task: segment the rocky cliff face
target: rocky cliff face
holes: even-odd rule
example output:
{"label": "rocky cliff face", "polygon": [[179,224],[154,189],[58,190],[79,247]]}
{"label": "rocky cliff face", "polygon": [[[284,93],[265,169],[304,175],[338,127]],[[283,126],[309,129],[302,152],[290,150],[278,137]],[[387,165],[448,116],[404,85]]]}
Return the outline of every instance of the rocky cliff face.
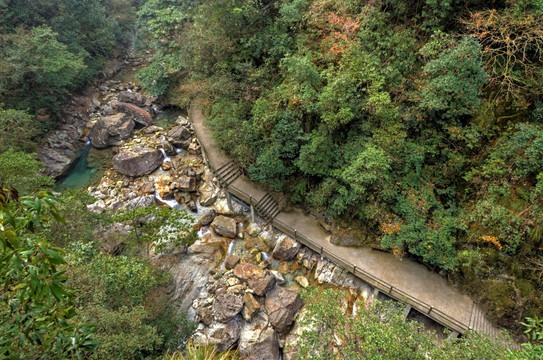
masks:
{"label": "rocky cliff face", "polygon": [[73,99],[64,109],[61,115],[62,124],[59,129],[52,132],[44,143],[38,148],[38,158],[45,166],[44,174],[57,178],[65,172],[76,158],[79,150],[84,143],[86,134],[85,127],[90,119],[87,110],[91,102],[91,98],[85,96],[81,96]]}

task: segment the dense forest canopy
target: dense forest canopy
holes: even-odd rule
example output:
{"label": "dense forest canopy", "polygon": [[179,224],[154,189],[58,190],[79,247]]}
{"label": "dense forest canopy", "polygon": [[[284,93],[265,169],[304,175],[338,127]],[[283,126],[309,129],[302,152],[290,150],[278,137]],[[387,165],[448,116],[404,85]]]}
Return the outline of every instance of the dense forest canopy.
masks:
{"label": "dense forest canopy", "polygon": [[[135,359],[184,358],[184,353],[168,354],[183,349],[196,326],[170,299],[170,275],[148,261],[150,244],[164,234],[163,223],[181,225],[165,232],[179,244],[189,245],[196,239],[196,229],[189,224],[187,213],[163,207],[127,208],[115,214],[89,212],[87,206],[97,200],[83,191],[50,192],[55,180],[42,174],[43,168],[34,151],[61,122],[62,107],[102,75],[108,60],[122,61],[129,50],[139,51],[145,66],[136,74],[147,95],[158,95],[161,103],[184,107],[202,99],[216,141],[240,165],[251,179],[287,196],[289,205],[301,206],[331,224],[338,241],[350,237],[365,245],[410,257],[441,273],[482,303],[493,321],[532,342],[521,351],[509,351],[476,334],[436,345],[435,338],[413,322],[405,322],[401,311],[384,310],[378,303],[347,317],[339,291],[306,289],[305,325],[299,358],[332,358],[330,342],[338,334],[346,341],[345,354],[362,359],[387,353],[390,358],[411,358],[410,345],[419,357],[536,359],[542,354],[543,262],[543,0],[369,0],[0,0],[0,335],[0,357],[12,359]],[[120,252],[103,250],[112,224],[128,231],[114,234],[114,242],[124,244]],[[188,344],[188,355],[201,356],[209,349]]]}
{"label": "dense forest canopy", "polygon": [[[139,36],[155,51],[152,63],[138,74],[148,92],[167,96],[172,103],[187,104],[193,96],[204,96],[215,139],[247,172],[252,179],[289,195],[290,202],[318,210],[339,229],[348,228],[370,244],[415,257],[429,265],[478,284],[471,288],[489,302],[505,296],[508,300],[499,306],[507,310],[496,315],[502,324],[513,324],[522,312],[520,303],[540,314],[542,304],[540,276],[543,262],[543,191],[543,72],[543,2],[535,0],[511,1],[348,1],[325,0],[259,1],[148,1],[139,12]],[[507,281],[495,279],[505,273],[513,276]]]}

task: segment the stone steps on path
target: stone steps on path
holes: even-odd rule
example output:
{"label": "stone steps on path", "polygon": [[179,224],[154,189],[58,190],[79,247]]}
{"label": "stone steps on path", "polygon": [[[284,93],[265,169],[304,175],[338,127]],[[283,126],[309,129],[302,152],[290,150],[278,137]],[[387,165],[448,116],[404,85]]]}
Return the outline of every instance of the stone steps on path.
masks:
{"label": "stone steps on path", "polygon": [[472,330],[482,332],[488,334],[490,338],[509,346],[517,349],[520,348],[517,343],[509,344],[506,337],[503,333],[489,321],[485,315],[484,310],[478,304],[474,302],[472,307],[469,324],[469,329]]}
{"label": "stone steps on path", "polygon": [[270,221],[274,219],[278,215],[280,211],[278,203],[274,200],[270,193],[266,193],[258,202],[255,206],[256,210],[265,218]]}
{"label": "stone steps on path", "polygon": [[213,171],[214,174],[218,179],[221,186],[226,187],[238,178],[242,173],[241,169],[232,161],[230,161]]}

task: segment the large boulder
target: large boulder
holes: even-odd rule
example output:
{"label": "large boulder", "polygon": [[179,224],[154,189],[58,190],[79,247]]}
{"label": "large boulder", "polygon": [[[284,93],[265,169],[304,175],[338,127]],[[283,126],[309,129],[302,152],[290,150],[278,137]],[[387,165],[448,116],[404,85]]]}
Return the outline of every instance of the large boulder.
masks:
{"label": "large boulder", "polygon": [[206,343],[211,344],[215,344],[219,352],[225,351],[237,342],[239,338],[241,330],[241,321],[239,317],[236,317],[226,324],[220,323],[213,323],[209,329],[207,335]]}
{"label": "large boulder", "polygon": [[260,268],[258,266],[246,263],[239,263],[234,269],[234,275],[240,279],[246,281],[249,286],[253,290],[256,295],[261,296],[275,286],[276,280],[274,276],[268,271]]}
{"label": "large boulder", "polygon": [[216,297],[214,301],[213,308],[214,317],[217,321],[221,322],[226,323],[233,319],[236,315],[240,313],[243,307],[243,300],[238,296],[231,294],[221,294]]}
{"label": "large boulder", "polygon": [[188,149],[191,144],[192,140],[192,134],[190,130],[183,126],[176,126],[170,130],[167,135],[167,140],[172,144],[177,147],[183,148],[184,150]]}
{"label": "large boulder", "polygon": [[208,225],[214,220],[217,214],[215,209],[209,209],[203,213],[198,220],[198,223],[201,225],[207,226]]}
{"label": "large boulder", "polygon": [[127,103],[134,104],[138,106],[145,106],[150,105],[149,100],[146,96],[140,93],[131,91],[123,91],[119,94],[118,99],[118,101],[123,103]]}
{"label": "large boulder", "polygon": [[339,267],[326,259],[322,259],[317,262],[314,277],[318,284],[330,284],[335,286],[348,288],[361,290],[366,289],[367,292],[371,292],[370,287],[365,283],[351,274],[346,270]]}
{"label": "large boulder", "polygon": [[303,306],[303,302],[298,292],[293,290],[289,290],[278,287],[274,287],[268,294],[265,301],[265,307],[269,317],[270,321],[279,333],[285,333],[294,320],[297,313]]}
{"label": "large boulder", "polygon": [[207,182],[206,182],[200,187],[199,191],[200,199],[200,204],[203,206],[211,206],[217,200],[218,192],[216,188],[212,185]]}
{"label": "large boulder", "polygon": [[160,178],[159,178],[155,185],[158,195],[162,200],[166,200],[173,199],[174,197],[174,193],[171,187],[172,181],[171,177],[169,176],[164,176]]}
{"label": "large boulder", "polygon": [[280,354],[278,338],[276,331],[270,325],[267,317],[265,313],[261,312],[255,320],[249,323],[245,323],[240,335],[238,349],[242,358],[246,360],[280,360]]}
{"label": "large boulder", "polygon": [[135,126],[135,124],[131,117],[124,113],[119,113],[114,115],[101,117],[89,132],[89,139],[94,147],[101,149],[110,146],[116,146],[121,144],[122,142],[130,137]]}
{"label": "large boulder", "polygon": [[277,242],[275,247],[273,251],[273,257],[280,260],[290,260],[294,258],[298,252],[301,246],[300,243],[293,239],[288,236],[284,235]]}
{"label": "large boulder", "polygon": [[180,175],[177,181],[177,187],[180,191],[187,192],[196,192],[198,189],[198,180],[196,176]]}
{"label": "large boulder", "polygon": [[225,243],[223,238],[206,238],[198,240],[191,245],[188,249],[188,253],[191,255],[197,255],[202,258],[211,260],[211,261],[219,259],[224,251]]}
{"label": "large boulder", "polygon": [[123,150],[114,156],[112,162],[116,171],[124,175],[135,177],[151,173],[155,170],[162,164],[163,158],[162,153],[158,150],[136,146],[135,147]]}
{"label": "large boulder", "polygon": [[234,238],[237,233],[236,221],[233,219],[222,215],[216,217],[211,224],[211,228],[218,234],[225,237],[230,238]]}
{"label": "large boulder", "polygon": [[121,102],[115,103],[115,108],[120,111],[129,115],[133,118],[134,121],[145,126],[152,126],[153,122],[152,116],[145,110],[135,105],[127,103]]}

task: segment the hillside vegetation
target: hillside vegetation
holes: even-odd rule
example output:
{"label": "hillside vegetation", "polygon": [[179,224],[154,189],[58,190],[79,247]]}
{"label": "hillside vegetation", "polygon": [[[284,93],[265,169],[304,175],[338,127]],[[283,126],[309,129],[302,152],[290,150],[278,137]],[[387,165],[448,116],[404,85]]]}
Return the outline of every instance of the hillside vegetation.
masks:
{"label": "hillside vegetation", "polygon": [[250,177],[288,195],[291,203],[316,210],[342,234],[352,232],[363,243],[413,257],[450,276],[482,301],[498,324],[518,329],[520,319],[542,314],[541,276],[543,269],[543,95],[543,4],[540,0],[494,1],[419,0],[410,2],[391,0],[363,1],[312,0],[212,1],[148,0],[139,12],[139,39],[155,51],[151,63],[138,76],[148,92],[166,96],[172,104],[185,105],[196,95],[205,96],[210,125],[217,141],[246,171]]}

